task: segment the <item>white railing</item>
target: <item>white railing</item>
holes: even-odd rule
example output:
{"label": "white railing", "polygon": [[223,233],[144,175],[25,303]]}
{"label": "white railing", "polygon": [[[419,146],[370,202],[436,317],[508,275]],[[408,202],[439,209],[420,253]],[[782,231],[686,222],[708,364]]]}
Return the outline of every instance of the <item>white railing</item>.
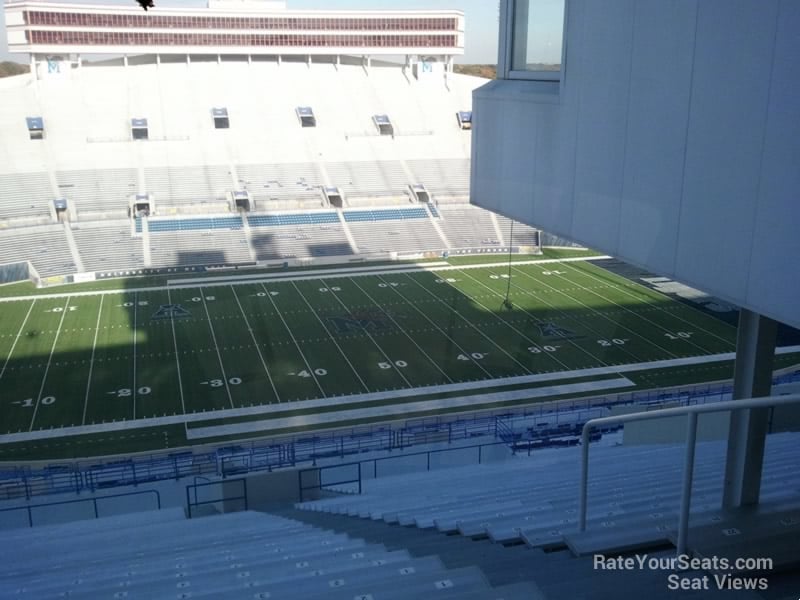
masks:
{"label": "white railing", "polygon": [[686,553],[696,440],[698,414],[765,408],[800,403],[800,394],[787,394],[789,395],[726,401],[717,403],[679,407],[593,419],[585,423],[582,434],[582,464],[580,490],[579,531],[584,532],[586,528],[588,500],[588,477],[590,433],[595,428],[632,422],[687,415],[687,435],[683,482],[679,519],[677,549],[679,555]]}

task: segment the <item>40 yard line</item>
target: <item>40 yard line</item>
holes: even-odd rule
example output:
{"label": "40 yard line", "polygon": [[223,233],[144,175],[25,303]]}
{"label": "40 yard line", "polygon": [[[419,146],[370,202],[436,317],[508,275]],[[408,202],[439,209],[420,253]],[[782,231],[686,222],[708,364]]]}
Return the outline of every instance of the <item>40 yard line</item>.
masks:
{"label": "40 yard line", "polygon": [[4,363],[2,370],[0,370],[0,379],[2,378],[6,370],[13,352],[25,326],[35,304],[37,300],[34,300],[31,304],[24,320],[13,343],[8,355]]}
{"label": "40 yard line", "polygon": [[277,401],[280,403],[281,399],[270,373],[253,330],[245,313],[235,289],[235,286],[231,285],[230,287],[244,320],[254,344],[256,350],[274,393]]}
{"label": "40 yard line", "polygon": [[29,431],[33,431],[33,426],[38,410],[38,409],[46,383],[50,365],[52,361],[53,354],[61,331],[64,319],[67,313],[70,300],[69,296],[62,311],[61,318],[59,324],[50,353],[43,377],[42,382],[36,402],[33,413],[30,426]]}
{"label": "40 yard line", "polygon": [[275,312],[278,316],[283,324],[296,347],[300,356],[305,364],[307,369],[323,397],[327,397],[314,372],[314,370],[306,358],[297,340],[277,306],[270,293],[262,282],[261,287],[269,300]]}

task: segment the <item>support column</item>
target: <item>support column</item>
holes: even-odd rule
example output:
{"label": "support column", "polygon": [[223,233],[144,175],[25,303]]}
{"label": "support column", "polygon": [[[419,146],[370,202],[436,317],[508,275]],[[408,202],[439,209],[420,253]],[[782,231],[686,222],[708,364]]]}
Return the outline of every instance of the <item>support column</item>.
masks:
{"label": "support column", "polygon": [[[765,444],[770,408],[733,411],[730,418],[723,496],[723,508],[729,508],[757,504],[759,499]],[[769,396],[771,391],[773,366],[776,341],[777,322],[741,308],[739,319],[734,376],[733,399]]]}

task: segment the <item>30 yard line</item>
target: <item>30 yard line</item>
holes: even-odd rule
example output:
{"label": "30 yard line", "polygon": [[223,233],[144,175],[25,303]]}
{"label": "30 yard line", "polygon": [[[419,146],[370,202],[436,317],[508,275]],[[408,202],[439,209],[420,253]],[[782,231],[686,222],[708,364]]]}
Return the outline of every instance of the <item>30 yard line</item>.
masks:
{"label": "30 yard line", "polygon": [[[503,319],[495,312],[490,309],[474,297],[467,295],[468,297],[502,322],[508,326],[528,342],[541,349],[541,344],[532,339]],[[485,284],[476,278],[463,271],[458,271],[475,282],[484,287],[498,297],[505,297],[502,293],[498,292]],[[592,354],[570,340],[566,340],[574,346],[596,360],[603,366],[608,366],[604,361],[600,360]],[[554,360],[562,366],[565,370],[569,370],[568,365],[550,353],[546,353],[545,356]],[[537,320],[532,314],[523,308],[518,307],[532,319]]]}
{"label": "30 yard line", "polygon": [[99,330],[99,325],[101,317],[104,299],[105,296],[101,296],[101,300],[98,312],[94,337],[89,367],[89,370],[85,394],[85,398],[81,423],[85,426],[92,378],[95,354]]}
{"label": "30 yard line", "polygon": [[[596,330],[581,322],[573,317],[569,317],[565,311],[558,308],[553,304],[549,302],[543,297],[539,297],[518,285],[514,284],[512,279],[511,286],[520,290],[527,295],[532,297],[546,305],[556,312],[566,316],[568,318],[577,322],[582,328],[587,329],[596,335],[604,336],[599,334]],[[599,364],[605,366],[609,366],[602,360],[587,349],[568,338],[564,337],[561,341],[567,341],[576,348],[589,356]],[[621,347],[618,349],[631,356],[634,360],[638,359],[635,355]],[[468,274],[463,273],[477,282],[491,290],[492,289]],[[529,311],[521,307],[516,307],[534,318]],[[492,291],[502,296],[499,292]],[[563,365],[569,369],[564,363],[560,363]],[[490,270],[489,274],[494,274]]]}
{"label": "30 yard line", "polygon": [[224,383],[231,407],[231,408],[235,408],[232,397],[228,380],[215,334],[209,311],[208,311],[203,288],[200,288],[200,295],[203,304],[215,349],[218,359],[223,377]]}
{"label": "30 yard line", "polygon": [[29,430],[29,431],[33,431],[33,426],[44,389],[46,383],[47,377],[55,348],[60,334],[64,319],[67,313],[70,300],[69,296],[63,309],[59,324],[49,356],[43,376],[41,385],[34,409]]}
{"label": "30 yard line", "polygon": [[[577,297],[569,296],[563,291],[519,269],[514,269],[527,277],[540,284],[548,287],[558,293],[569,297],[600,317],[613,323],[618,327],[627,331],[632,335],[640,339],[664,352],[669,356],[677,359],[677,355],[656,343],[655,341],[649,340],[642,335],[585,303],[578,299]],[[575,285],[583,290],[618,306],[626,311],[639,316],[638,314],[616,303],[577,283],[573,280],[569,280],[570,284]],[[639,317],[656,327],[664,329],[644,317]],[[704,348],[697,348],[704,354],[709,354]]]}
{"label": "30 yard line", "polygon": [[[182,383],[182,375],[178,350],[177,340],[174,322],[174,310],[170,314],[170,320],[173,338],[175,358],[176,358],[177,376],[182,409],[184,415],[187,415],[184,394]],[[171,307],[172,305],[171,296],[169,288],[167,289],[168,303]],[[188,432],[188,427],[185,420],[184,422],[184,428],[185,432]]]}
{"label": "30 yard line", "polygon": [[259,346],[258,342],[255,337],[254,332],[251,326],[235,290],[235,286],[231,285],[230,287],[236,301],[254,344],[256,350],[274,393],[277,401],[280,403],[281,399],[270,373],[265,360]]}
{"label": "30 yard line", "polygon": [[425,351],[413,338],[392,316],[389,311],[386,310],[365,291],[353,278],[347,279],[358,288],[371,302],[389,318],[392,322],[412,343],[445,378],[449,383],[453,383],[453,381]]}
{"label": "30 yard line", "polygon": [[369,393],[370,390],[358,373],[328,328],[319,316],[318,314],[302,293],[294,281],[291,281],[292,285],[311,311],[315,316],[319,322],[341,354],[364,389]]}
{"label": "30 yard line", "polygon": [[[641,334],[606,315],[594,308],[583,302],[576,297],[568,295],[563,291],[531,275],[524,271],[515,268],[514,270],[520,273],[524,276],[534,281],[538,284],[543,285],[560,294],[568,297],[598,316],[610,322],[621,329],[626,330],[629,334],[662,351],[672,358],[677,358],[677,355],[660,346],[655,342],[647,339]],[[591,291],[579,285],[577,285],[586,291]],[[575,284],[571,280],[570,284]]]}
{"label": "30 yard line", "polygon": [[293,333],[289,327],[285,319],[278,308],[271,295],[263,283],[260,283],[261,287],[272,305],[273,309],[280,319],[296,347],[306,367],[307,371],[311,376],[323,397],[327,397],[315,374],[314,370],[310,365],[303,352]]}
{"label": "30 yard line", "polygon": [[25,326],[35,304],[37,303],[35,299],[31,304],[24,320],[20,327],[17,335],[14,341],[7,357],[4,363],[2,370],[0,370],[0,378],[1,380],[6,370],[13,352]]}

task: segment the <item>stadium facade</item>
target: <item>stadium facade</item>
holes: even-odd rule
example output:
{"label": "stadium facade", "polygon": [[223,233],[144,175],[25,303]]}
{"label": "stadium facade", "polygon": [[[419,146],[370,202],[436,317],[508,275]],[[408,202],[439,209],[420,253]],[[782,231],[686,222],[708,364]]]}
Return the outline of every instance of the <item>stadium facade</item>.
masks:
{"label": "stadium facade", "polygon": [[287,10],[286,3],[267,0],[211,0],[206,8],[161,8],[149,15],[133,7],[49,3],[33,1],[9,2],[5,7],[9,48],[11,52],[30,54],[33,67],[49,58],[50,69],[54,68],[53,56],[72,56],[78,63],[82,54],[103,55],[149,54],[154,55],[181,55],[204,54],[251,56],[276,55],[326,56],[360,55],[367,61],[373,56],[405,55],[407,63],[424,62],[423,68],[430,69],[433,61],[442,62],[450,71],[453,57],[464,53],[464,17],[461,11],[363,11]]}

